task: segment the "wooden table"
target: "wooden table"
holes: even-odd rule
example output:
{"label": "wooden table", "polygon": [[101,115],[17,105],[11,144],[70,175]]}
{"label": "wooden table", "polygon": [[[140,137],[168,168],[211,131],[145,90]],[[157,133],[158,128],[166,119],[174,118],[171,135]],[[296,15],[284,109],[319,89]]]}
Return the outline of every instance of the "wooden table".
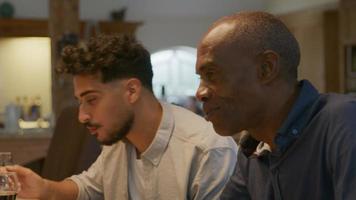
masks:
{"label": "wooden table", "polygon": [[47,153],[50,143],[52,134],[52,130],[48,129],[37,129],[35,130],[22,131],[18,133],[7,133],[3,130],[0,131],[0,152],[11,152],[13,157],[13,163],[15,164],[24,165],[29,163],[46,157]]}

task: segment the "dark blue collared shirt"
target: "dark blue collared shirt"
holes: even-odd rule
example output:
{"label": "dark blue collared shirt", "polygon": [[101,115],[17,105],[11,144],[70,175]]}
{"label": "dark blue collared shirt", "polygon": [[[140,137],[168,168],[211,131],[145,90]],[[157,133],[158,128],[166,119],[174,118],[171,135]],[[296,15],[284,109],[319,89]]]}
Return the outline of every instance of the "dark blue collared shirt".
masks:
{"label": "dark blue collared shirt", "polygon": [[258,143],[250,137],[244,138],[238,158],[236,170],[230,181],[227,185],[221,199],[233,199],[242,200],[246,199],[267,200],[311,200],[356,199],[356,99],[346,95],[328,94],[319,94],[315,88],[307,81],[301,81],[299,95],[287,117],[279,129],[275,138],[276,149],[271,153],[256,155],[251,153]]}
{"label": "dark blue collared shirt", "polygon": [[292,109],[289,113],[281,128],[277,131],[277,135],[275,139],[275,143],[277,147],[276,153],[282,153],[297,139],[300,134],[301,130],[305,127],[308,119],[312,113],[308,109],[319,96],[319,94],[313,86],[307,81],[302,81],[299,83],[300,89],[301,87],[300,93]]}

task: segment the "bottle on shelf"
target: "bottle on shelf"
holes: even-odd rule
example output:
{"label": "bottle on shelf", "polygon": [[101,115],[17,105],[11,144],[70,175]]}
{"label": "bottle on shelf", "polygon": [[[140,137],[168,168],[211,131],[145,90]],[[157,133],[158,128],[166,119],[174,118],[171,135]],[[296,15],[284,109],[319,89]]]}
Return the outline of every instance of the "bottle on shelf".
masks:
{"label": "bottle on shelf", "polygon": [[10,102],[10,103],[6,105],[5,110],[5,121],[4,126],[5,124],[5,129],[11,133],[16,133],[19,128],[19,126],[18,122],[21,116],[21,109],[17,103]]}
{"label": "bottle on shelf", "polygon": [[29,119],[29,114],[30,104],[27,96],[23,96],[21,105],[22,109],[22,114],[21,119],[25,120],[23,121],[28,121]]}
{"label": "bottle on shelf", "polygon": [[35,96],[37,97],[34,97],[30,106],[29,111],[29,120],[31,121],[35,121],[41,118],[41,100],[40,96]]}

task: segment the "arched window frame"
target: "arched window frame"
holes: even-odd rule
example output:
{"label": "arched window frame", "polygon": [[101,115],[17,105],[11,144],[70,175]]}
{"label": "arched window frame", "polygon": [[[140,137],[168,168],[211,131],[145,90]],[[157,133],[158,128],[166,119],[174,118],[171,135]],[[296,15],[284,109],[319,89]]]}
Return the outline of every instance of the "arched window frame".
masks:
{"label": "arched window frame", "polygon": [[[154,77],[153,78],[153,89],[156,96],[161,99],[165,97],[168,101],[177,103],[181,97],[194,96],[197,88],[199,84],[199,77],[195,73],[196,53],[196,49],[191,47],[185,46],[175,46],[165,49],[161,50],[151,54],[151,60],[153,68]],[[163,92],[165,96],[162,95]]]}

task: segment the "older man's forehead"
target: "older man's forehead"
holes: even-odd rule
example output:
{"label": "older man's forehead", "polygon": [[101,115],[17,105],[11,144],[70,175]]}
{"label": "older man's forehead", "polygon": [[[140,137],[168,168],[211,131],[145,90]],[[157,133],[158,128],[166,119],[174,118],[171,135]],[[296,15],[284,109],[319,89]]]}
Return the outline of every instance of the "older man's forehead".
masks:
{"label": "older man's forehead", "polygon": [[201,43],[202,45],[206,45],[217,44],[225,42],[231,39],[232,39],[235,26],[233,23],[227,22],[218,25],[212,28],[204,37]]}
{"label": "older man's forehead", "polygon": [[236,40],[239,38],[236,38],[235,31],[235,26],[231,23],[223,23],[221,24],[216,26],[209,31],[204,37],[199,45],[198,50],[198,56],[202,55],[206,56],[214,54],[219,54],[220,51],[225,52],[235,46]]}

